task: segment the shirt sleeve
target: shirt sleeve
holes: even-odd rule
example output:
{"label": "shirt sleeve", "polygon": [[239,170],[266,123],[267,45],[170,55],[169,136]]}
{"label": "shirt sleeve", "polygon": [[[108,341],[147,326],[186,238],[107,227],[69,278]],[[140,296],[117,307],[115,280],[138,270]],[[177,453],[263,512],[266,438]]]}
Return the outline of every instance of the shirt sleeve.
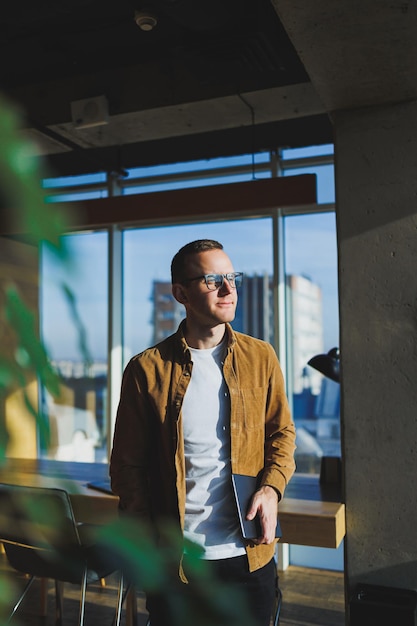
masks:
{"label": "shirt sleeve", "polygon": [[114,493],[119,496],[119,511],[141,518],[144,522],[150,521],[149,472],[149,447],[150,432],[149,419],[150,411],[146,391],[146,381],[137,362],[132,359],[127,366],[123,375],[120,398],[116,418],[115,428],[110,463],[110,470],[111,486]]}
{"label": "shirt sleeve", "polygon": [[261,485],[269,485],[277,491],[280,500],[283,495],[286,487],[295,470],[294,454],[296,447],[295,443],[296,433],[295,426],[291,416],[282,371],[274,350],[270,345],[271,355],[271,365],[269,386],[265,420],[265,463],[261,481]]}

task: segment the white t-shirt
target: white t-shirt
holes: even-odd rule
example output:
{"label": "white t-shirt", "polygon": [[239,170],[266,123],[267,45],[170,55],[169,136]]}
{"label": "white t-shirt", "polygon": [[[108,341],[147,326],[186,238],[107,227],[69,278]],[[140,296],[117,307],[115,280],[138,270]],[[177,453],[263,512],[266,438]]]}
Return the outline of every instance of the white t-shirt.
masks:
{"label": "white t-shirt", "polygon": [[182,411],[185,452],[186,484],[185,537],[202,547],[204,551],[203,559],[221,559],[240,555],[245,553],[244,545],[240,533],[231,482],[230,449],[230,402],[227,388],[222,375],[222,360],[225,346],[221,344],[215,348],[202,350],[190,349],[193,363],[192,376],[184,398]]}

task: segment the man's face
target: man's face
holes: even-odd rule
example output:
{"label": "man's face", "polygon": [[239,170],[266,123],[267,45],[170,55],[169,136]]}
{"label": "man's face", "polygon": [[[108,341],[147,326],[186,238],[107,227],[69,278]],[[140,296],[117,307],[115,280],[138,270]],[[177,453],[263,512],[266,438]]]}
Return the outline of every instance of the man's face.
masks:
{"label": "man's face", "polygon": [[[234,320],[238,297],[237,290],[232,288],[225,278],[222,287],[211,291],[207,288],[204,279],[187,282],[183,285],[173,285],[174,296],[185,306],[188,320],[201,326],[212,327]],[[216,249],[195,254],[188,256],[185,271],[185,277],[189,279],[208,274],[225,274],[235,272],[231,261],[224,251]]]}

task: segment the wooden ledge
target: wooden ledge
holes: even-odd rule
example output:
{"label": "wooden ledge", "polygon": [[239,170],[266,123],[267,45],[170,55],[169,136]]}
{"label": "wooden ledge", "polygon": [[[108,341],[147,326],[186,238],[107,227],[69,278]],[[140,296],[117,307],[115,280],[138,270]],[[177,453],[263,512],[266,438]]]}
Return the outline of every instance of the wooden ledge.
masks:
{"label": "wooden ledge", "polygon": [[[280,521],[283,535],[281,541],[284,543],[317,547],[338,548],[345,535],[345,505],[340,502],[340,487],[321,485],[316,475],[295,475],[289,485],[279,506]],[[104,480],[107,476],[108,469],[105,464],[71,463],[43,460],[18,460],[10,459],[0,470],[0,481],[12,484],[65,488],[70,493],[77,521],[94,523],[105,523],[114,520],[118,514],[117,509],[118,499],[114,496],[105,494],[87,487],[88,480]]]}
{"label": "wooden ledge", "polygon": [[337,502],[317,501],[288,498],[284,498],[279,507],[279,515],[282,532],[281,542],[290,544],[332,548],[338,548],[346,533],[345,521],[345,505]]}

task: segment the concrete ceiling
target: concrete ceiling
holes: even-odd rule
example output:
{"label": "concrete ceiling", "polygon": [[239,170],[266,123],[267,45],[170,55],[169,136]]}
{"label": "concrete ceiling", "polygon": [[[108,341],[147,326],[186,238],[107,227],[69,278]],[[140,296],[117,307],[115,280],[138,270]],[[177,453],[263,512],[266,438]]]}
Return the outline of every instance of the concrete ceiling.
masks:
{"label": "concrete ceiling", "polygon": [[417,96],[417,4],[412,0],[313,0],[271,0],[292,43],[327,111],[333,111],[415,100]]}
{"label": "concrete ceiling", "polygon": [[[0,89],[22,108],[25,116],[25,133],[35,140],[38,152],[47,156],[56,172],[67,173],[118,168],[279,147],[332,141],[332,128],[328,113],[340,109],[416,98],[416,6],[410,1],[257,0],[149,0],[145,7],[140,0],[44,0],[41,4],[23,0],[3,6],[0,24],[0,52],[4,61],[0,68]],[[138,16],[157,21],[153,30],[142,30],[137,24]]]}
{"label": "concrete ceiling", "polygon": [[[256,150],[273,146],[331,141],[331,125],[303,67],[269,0],[148,0],[146,9],[139,0],[45,0],[35,3],[22,0],[18,3],[5,3],[0,22],[0,54],[7,62],[0,65],[0,88],[15,102],[20,104],[26,116],[26,134],[36,141],[38,153],[47,154],[56,171],[71,173],[96,169],[114,169],[150,163]],[[135,21],[138,10],[157,20],[153,30],[143,31]]]}

